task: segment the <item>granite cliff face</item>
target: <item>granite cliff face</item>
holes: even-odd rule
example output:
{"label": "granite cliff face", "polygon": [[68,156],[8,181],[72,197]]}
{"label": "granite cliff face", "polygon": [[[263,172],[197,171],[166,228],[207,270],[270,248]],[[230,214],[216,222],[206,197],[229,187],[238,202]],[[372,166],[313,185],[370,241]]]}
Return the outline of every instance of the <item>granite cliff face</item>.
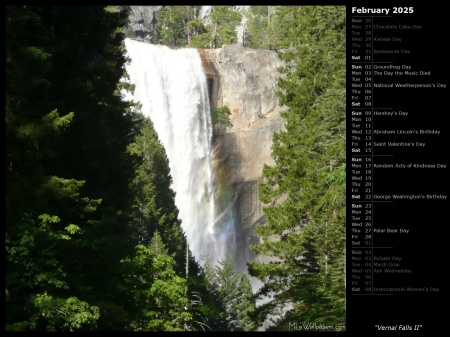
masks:
{"label": "granite cliff face", "polygon": [[276,131],[283,129],[284,122],[279,113],[286,108],[279,106],[275,93],[276,81],[278,74],[277,68],[283,65],[275,51],[256,50],[235,45],[226,45],[219,49],[203,50],[199,51],[202,58],[210,87],[211,107],[227,106],[231,113],[230,117],[232,126],[217,125],[214,130],[214,147],[217,184],[218,188],[217,199],[219,205],[231,202],[235,212],[235,218],[236,230],[235,234],[236,248],[235,261],[237,269],[244,269],[246,262],[252,260],[254,256],[249,249],[249,245],[260,242],[253,230],[255,226],[266,222],[262,209],[262,205],[259,200],[257,184],[262,178],[262,171],[264,164],[273,165],[274,161],[271,156],[272,134]]}
{"label": "granite cliff face", "polygon": [[[214,130],[214,152],[216,179],[215,184],[217,188],[216,194],[217,214],[225,213],[230,214],[224,221],[233,221],[234,229],[222,229],[233,230],[235,251],[232,255],[237,269],[244,270],[246,262],[253,260],[253,255],[248,246],[259,242],[259,238],[255,235],[254,227],[266,221],[259,201],[257,184],[262,178],[262,171],[264,164],[272,165],[271,148],[273,132],[283,129],[284,120],[279,115],[284,108],[279,106],[275,93],[276,81],[278,74],[277,68],[283,65],[275,51],[259,50],[242,47],[242,35],[246,19],[244,15],[241,24],[237,27],[238,43],[234,45],[226,45],[216,49],[198,49],[208,81],[211,108],[226,106],[230,109],[232,126],[217,125]],[[164,6],[131,6],[127,34],[145,42],[150,42],[156,18],[154,14]],[[199,6],[197,17],[203,20],[206,25],[210,22],[211,6]],[[244,14],[249,10],[249,6],[233,6],[234,10],[239,11]]]}
{"label": "granite cliff face", "polygon": [[154,31],[154,25],[156,18],[156,11],[160,10],[163,6],[130,6],[129,23],[125,31],[128,36],[135,36],[139,40],[149,42],[151,33]]}

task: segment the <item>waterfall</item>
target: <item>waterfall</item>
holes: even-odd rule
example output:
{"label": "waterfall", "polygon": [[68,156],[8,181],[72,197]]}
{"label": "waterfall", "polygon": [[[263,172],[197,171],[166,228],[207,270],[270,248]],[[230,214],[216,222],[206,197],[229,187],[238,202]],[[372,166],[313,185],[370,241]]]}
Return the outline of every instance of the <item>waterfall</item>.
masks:
{"label": "waterfall", "polygon": [[167,154],[173,183],[172,188],[176,193],[175,202],[190,249],[197,260],[202,266],[207,258],[213,265],[223,257],[229,247],[234,227],[233,223],[224,224],[215,221],[214,184],[211,143],[212,137],[212,126],[207,84],[200,57],[196,49],[188,48],[174,50],[164,46],[150,44],[127,39],[125,43],[128,56],[131,60],[126,69],[130,77],[130,81],[135,85],[135,91],[131,99],[142,104],[142,113],[151,119]]}

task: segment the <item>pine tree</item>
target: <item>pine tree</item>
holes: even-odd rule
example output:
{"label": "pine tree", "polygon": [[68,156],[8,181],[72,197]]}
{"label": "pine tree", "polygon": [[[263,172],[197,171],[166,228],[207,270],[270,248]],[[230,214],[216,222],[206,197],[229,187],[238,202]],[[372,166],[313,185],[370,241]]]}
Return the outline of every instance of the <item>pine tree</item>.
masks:
{"label": "pine tree", "polygon": [[7,57],[6,100],[6,242],[6,261],[7,265],[6,282],[6,329],[18,331],[72,331],[82,329],[95,329],[99,315],[99,308],[85,301],[89,297],[71,285],[71,264],[67,258],[68,252],[76,250],[80,241],[85,239],[84,233],[86,222],[84,217],[89,218],[99,205],[101,201],[87,197],[81,191],[86,181],[69,178],[47,163],[59,159],[62,152],[61,141],[72,125],[75,113],[67,111],[61,116],[58,110],[51,108],[49,91],[51,86],[52,55],[51,32],[43,21],[42,9],[31,6],[7,6],[6,11],[6,53]]}
{"label": "pine tree", "polygon": [[164,6],[162,9],[156,12],[157,22],[156,30],[157,36],[157,43],[164,45],[182,47],[187,45],[187,22],[192,19],[193,10],[192,6]]}
{"label": "pine tree", "polygon": [[236,43],[237,41],[237,34],[235,30],[236,26],[240,23],[242,15],[231,8],[231,6],[212,6],[211,17],[212,22],[209,28],[210,32],[212,36],[212,48],[220,48],[222,45]]}
{"label": "pine tree", "polygon": [[[51,65],[51,57],[49,45],[48,33],[39,16],[31,9],[23,7],[6,6],[6,81],[5,86],[6,156],[6,216],[7,230],[22,217],[23,212],[45,205],[45,200],[39,201],[39,191],[37,187],[47,179],[43,161],[44,157],[55,152],[59,149],[45,139],[55,140],[57,134],[64,130],[63,124],[59,129],[53,127],[51,120],[48,93],[50,83],[48,79]],[[65,118],[68,123],[73,115],[68,115]]]}
{"label": "pine tree", "polygon": [[116,303],[119,284],[118,266],[120,259],[130,250],[126,209],[128,201],[123,195],[131,175],[132,163],[125,150],[132,137],[132,120],[128,103],[123,102],[118,88],[125,61],[121,28],[127,23],[127,8],[92,6],[77,7],[63,6],[9,6],[7,10],[7,77],[6,90],[7,154],[6,158],[7,176],[7,277],[8,309],[7,324],[10,329],[49,330],[62,331],[117,327],[123,320],[124,314]]}
{"label": "pine tree", "polygon": [[249,331],[255,328],[251,320],[251,316],[253,313],[255,306],[250,282],[245,274],[241,276],[234,269],[233,259],[227,254],[223,259],[219,261],[217,265],[212,266],[208,263],[204,265],[208,291],[213,295],[216,307],[221,311],[219,318],[222,326],[226,326],[228,330],[235,331]]}
{"label": "pine tree", "polygon": [[238,291],[237,302],[234,307],[235,307],[237,322],[237,327],[242,331],[256,331],[257,325],[252,321],[252,316],[256,308],[255,301],[253,297],[252,287],[249,279],[247,274],[242,274],[239,285]]}
{"label": "pine tree", "polygon": [[[176,270],[180,273],[185,270],[185,264],[186,238],[181,227],[181,222],[178,218],[178,209],[175,204],[175,194],[171,187],[172,179],[170,173],[167,156],[150,119],[137,115],[139,130],[133,143],[129,145],[128,151],[135,159],[134,163],[135,171],[130,185],[131,213],[130,211],[132,234],[134,243],[146,245],[157,230],[167,246],[169,254],[174,256],[176,263]],[[193,270],[198,270],[192,264]]]}
{"label": "pine tree", "polygon": [[302,7],[296,6],[276,6],[273,10],[271,21],[269,24],[270,29],[269,32],[270,36],[269,41],[269,45],[271,49],[287,49],[292,48],[298,44],[295,41],[299,39],[299,34],[302,34],[301,28],[304,28],[299,24]]}
{"label": "pine tree", "polygon": [[187,23],[187,32],[189,40],[188,46],[195,48],[208,48],[211,42],[211,37],[203,23],[202,19],[197,18],[192,20]]}
{"label": "pine tree", "polygon": [[268,12],[268,6],[251,6],[249,16],[247,23],[247,41],[248,47],[256,49],[264,49],[268,48],[269,29]]}
{"label": "pine tree", "polygon": [[155,231],[151,240],[150,241],[149,248],[151,252],[157,255],[168,255],[168,251],[158,231]]}
{"label": "pine tree", "polygon": [[280,29],[285,32],[283,45],[293,48],[279,55],[287,64],[278,83],[278,96],[281,104],[290,108],[281,114],[285,121],[285,130],[274,134],[272,154],[276,164],[271,167],[266,165],[263,170],[264,180],[260,185],[260,199],[265,204],[264,211],[268,223],[255,229],[263,242],[250,248],[259,256],[270,259],[271,263],[253,262],[249,264],[250,274],[262,280],[264,284],[258,294],[260,298],[272,299],[267,303],[257,308],[260,323],[269,317],[276,317],[274,329],[286,329],[290,320],[304,319],[327,324],[343,324],[345,320],[345,283],[343,262],[345,258],[345,7],[308,7],[276,8],[275,14],[279,18],[283,15],[292,17],[296,20],[285,19],[285,23],[292,26],[292,30]]}

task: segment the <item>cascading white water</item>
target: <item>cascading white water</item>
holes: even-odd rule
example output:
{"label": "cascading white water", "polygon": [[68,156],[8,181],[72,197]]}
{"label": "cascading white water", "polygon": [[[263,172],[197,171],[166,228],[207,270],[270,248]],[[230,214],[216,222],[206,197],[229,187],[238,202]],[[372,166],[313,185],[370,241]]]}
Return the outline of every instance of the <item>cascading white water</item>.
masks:
{"label": "cascading white water", "polygon": [[228,237],[223,228],[214,228],[214,194],[211,143],[212,133],[212,125],[206,79],[199,54],[196,49],[187,48],[174,50],[167,47],[125,39],[127,55],[132,61],[126,66],[131,83],[135,84],[135,91],[131,99],[142,104],[142,113],[151,119],[168,156],[173,183],[172,187],[176,194],[175,202],[179,210],[179,216],[191,250],[197,261],[202,265],[207,258],[213,265],[222,258],[226,250]]}

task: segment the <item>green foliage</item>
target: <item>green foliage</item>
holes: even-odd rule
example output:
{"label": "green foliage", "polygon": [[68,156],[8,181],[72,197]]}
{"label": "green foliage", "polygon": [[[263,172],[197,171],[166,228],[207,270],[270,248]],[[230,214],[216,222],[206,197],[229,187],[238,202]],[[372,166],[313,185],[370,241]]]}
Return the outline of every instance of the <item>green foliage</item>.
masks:
{"label": "green foliage", "polygon": [[196,18],[196,19],[189,21],[187,25],[188,42],[188,46],[194,48],[209,48],[211,41],[211,37],[203,23],[201,19]]}
{"label": "green foliage", "polygon": [[168,251],[166,248],[158,231],[155,231],[155,232],[151,240],[150,241],[149,248],[154,254],[159,255],[168,255]]}
{"label": "green foliage", "polygon": [[[69,289],[66,271],[58,256],[58,252],[68,246],[64,241],[71,240],[73,235],[79,234],[80,228],[72,223],[64,228],[59,227],[60,219],[56,216],[43,214],[38,217],[40,222],[36,224],[30,214],[26,214],[17,225],[19,235],[15,238],[11,238],[8,234],[6,241],[6,260],[9,266],[6,281],[7,294],[11,294],[8,299],[7,330],[15,331],[37,330],[56,331],[71,331],[89,326],[94,327],[99,316],[98,308],[78,299],[74,296],[66,297]],[[22,317],[21,321],[16,319]],[[21,306],[26,303],[25,307]]]}
{"label": "green foliage", "polygon": [[[126,198],[129,180],[133,173],[133,161],[126,151],[134,136],[133,127],[135,123],[128,103],[123,101],[118,90],[120,80],[123,76],[125,60],[122,28],[127,24],[128,16],[127,7],[106,8],[102,6],[52,6],[35,8],[51,34],[52,66],[49,79],[52,84],[49,91],[50,107],[57,110],[61,116],[74,112],[73,119],[58,143],[61,150],[57,157],[45,158],[50,177],[57,177],[45,185],[45,191],[56,196],[55,188],[68,189],[63,198],[50,200],[57,210],[49,214],[56,214],[67,223],[77,224],[83,234],[72,240],[73,245],[66,247],[60,257],[64,261],[68,275],[68,284],[73,294],[92,305],[99,306],[101,318],[109,308],[120,308],[123,304],[119,292],[121,276],[119,270],[120,260],[132,251],[135,244],[130,242],[129,211],[130,200]],[[122,318],[118,315],[109,317],[118,321],[99,319],[96,329],[103,330],[118,328]],[[72,189],[76,186],[74,181],[85,182],[78,189],[79,197]],[[94,202],[87,202],[83,196],[89,196]],[[78,202],[74,206],[73,198],[78,198]]]}
{"label": "green foliage", "polygon": [[49,332],[62,331],[73,331],[95,327],[99,316],[99,310],[96,306],[91,306],[75,297],[71,297],[66,299],[51,296],[45,293],[34,295],[30,302],[33,309],[36,313],[28,321],[18,322],[6,325],[6,331],[19,331],[36,330],[42,328]]}
{"label": "green foliage", "polygon": [[42,294],[38,294],[32,299],[33,307],[40,312],[33,316],[30,323],[30,327],[35,327],[43,321],[46,322],[45,331],[72,331],[96,326],[96,322],[100,316],[98,307],[91,306],[75,297],[71,297],[64,299],[51,296],[45,292]]}
{"label": "green foliage", "polygon": [[50,109],[48,105],[48,89],[50,84],[48,77],[52,59],[49,52],[47,31],[39,16],[27,7],[6,6],[6,81],[5,85],[6,157],[6,216],[7,228],[18,221],[24,212],[34,207],[44,205],[35,201],[39,198],[38,187],[44,179],[46,175],[42,160],[44,156],[57,151],[57,147],[52,141],[56,138],[45,119]]}
{"label": "green foliage", "polygon": [[171,187],[172,180],[169,169],[167,156],[150,119],[139,116],[140,132],[135,136],[135,141],[129,145],[128,152],[136,158],[135,167],[135,172],[129,187],[130,198],[132,202],[130,215],[131,219],[132,233],[134,242],[147,245],[151,237],[157,230],[165,243],[166,241],[169,254],[173,254],[177,265],[177,271],[182,272],[184,263],[186,247],[186,239],[181,228],[181,222],[178,218],[178,210],[175,204],[175,194]]}
{"label": "green foliage", "polygon": [[201,33],[203,34],[199,34],[192,37],[191,43],[191,47],[194,48],[210,48],[212,39],[211,34],[207,33]]}
{"label": "green foliage", "polygon": [[305,6],[276,6],[270,24],[270,34],[269,49],[279,49],[294,48],[298,44],[297,42],[302,38],[301,34],[308,34],[302,30],[305,27],[302,15],[302,11]]}
{"label": "green foliage", "polygon": [[301,13],[301,6],[252,6],[250,12],[247,25],[247,43],[249,47],[259,49],[282,49],[293,48],[300,33],[301,34],[299,22]]}
{"label": "green foliage", "polygon": [[247,23],[246,41],[246,46],[257,49],[268,49],[269,26],[268,17],[268,6],[251,6],[249,15]]}
{"label": "green foliage", "polygon": [[226,255],[223,260],[219,261],[218,265],[213,267],[208,263],[204,266],[208,290],[212,293],[215,302],[215,306],[220,310],[218,319],[231,331],[250,331],[255,329],[255,325],[252,321],[251,316],[255,308],[255,304],[251,287],[248,277],[245,274],[241,276],[234,271],[234,265],[230,256]]}
{"label": "green foliage", "polygon": [[[34,145],[37,149],[44,142],[48,142],[51,138],[55,139],[50,135],[60,135],[63,130],[69,125],[75,113],[72,112],[63,117],[59,117],[57,110],[54,110],[48,114],[44,116],[39,120],[34,121],[27,124],[23,124],[17,127],[16,132],[16,137],[25,141],[30,140],[32,145]],[[48,152],[48,154],[52,155],[52,152]]]}
{"label": "green foliage", "polygon": [[202,34],[195,35],[192,37],[190,47],[195,48],[210,48],[212,42],[212,38],[210,33],[200,33]]}
{"label": "green foliage", "polygon": [[211,17],[211,23],[205,26],[201,19],[195,17],[198,10],[197,6],[162,6],[164,7],[156,12],[157,21],[155,37],[153,43],[171,46],[182,47],[188,46],[194,48],[213,48],[220,47],[225,44],[237,43],[237,37],[235,29],[241,20],[241,14],[235,11],[229,6],[212,6]]}
{"label": "green foliage", "polygon": [[174,268],[175,263],[172,257],[164,254],[157,254],[150,249],[142,245],[137,245],[134,257],[123,260],[125,267],[125,272],[124,276],[128,289],[133,289],[128,305],[131,318],[129,325],[129,329],[136,331],[181,331],[188,330],[192,323],[192,314],[190,308],[190,302],[187,296],[187,280],[176,275]]}
{"label": "green foliage", "polygon": [[223,107],[218,107],[212,110],[211,112],[212,120],[212,125],[221,124],[231,127],[232,126],[231,121],[229,116],[231,113],[228,107],[226,106],[221,106]]}
{"label": "green foliage", "polygon": [[120,27],[126,24],[128,15],[126,7],[109,12],[100,6],[6,6],[6,60],[7,64],[6,89],[6,271],[7,306],[6,324],[9,330],[65,331],[97,328],[99,309],[92,303],[115,297],[117,277],[114,273],[127,244],[123,223],[126,202],[121,194],[131,173],[131,161],[126,160],[125,149],[131,139],[132,117],[127,113],[128,103],[122,102],[117,92],[117,85],[123,73],[124,58]]}
{"label": "green foliage", "polygon": [[156,43],[165,45],[182,47],[187,45],[186,30],[186,23],[191,11],[188,6],[164,6],[162,9],[156,12],[157,23],[156,28]]}
{"label": "green foliage", "polygon": [[196,35],[207,32],[206,31],[206,29],[201,19],[199,19],[197,18],[192,20],[187,23],[187,29],[190,35]]}
{"label": "green foliage", "polygon": [[345,323],[345,7],[299,7],[276,8],[274,23],[279,21],[274,32],[280,47],[294,49],[279,55],[288,65],[280,71],[283,75],[278,82],[278,95],[280,103],[290,108],[281,114],[285,121],[286,130],[274,134],[272,154],[276,164],[271,167],[266,165],[263,170],[264,180],[259,186],[261,201],[265,203],[264,211],[268,224],[257,227],[256,231],[262,237],[262,243],[251,247],[256,254],[271,259],[270,263],[253,262],[249,264],[249,273],[265,282],[258,294],[260,298],[272,298],[269,302],[257,308],[256,313],[260,322],[269,317],[275,317],[274,330],[287,329],[289,321],[312,321],[322,324],[336,325]]}
{"label": "green foliage", "polygon": [[202,20],[195,17],[198,10],[198,6],[163,6],[162,9],[156,12],[157,21],[156,32],[153,43],[171,46],[182,47],[188,46],[194,48],[214,48],[222,46],[224,44],[229,44],[236,43],[237,39],[235,28],[240,22],[241,18],[241,14],[235,11],[229,6],[213,6],[211,14],[211,24],[205,26]]}
{"label": "green foliage", "polygon": [[247,275],[243,274],[241,277],[238,290],[237,299],[238,299],[235,305],[236,316],[237,320],[237,326],[243,331],[255,331],[257,327],[256,323],[252,320],[252,316],[256,309],[255,300],[253,296],[252,287],[249,279]]}
{"label": "green foliage", "polygon": [[236,26],[240,23],[242,15],[238,12],[234,11],[230,6],[212,6],[212,10],[210,15],[212,21],[209,29],[212,35],[212,48],[220,47],[225,44],[231,44],[237,42],[237,34],[235,30]]}

